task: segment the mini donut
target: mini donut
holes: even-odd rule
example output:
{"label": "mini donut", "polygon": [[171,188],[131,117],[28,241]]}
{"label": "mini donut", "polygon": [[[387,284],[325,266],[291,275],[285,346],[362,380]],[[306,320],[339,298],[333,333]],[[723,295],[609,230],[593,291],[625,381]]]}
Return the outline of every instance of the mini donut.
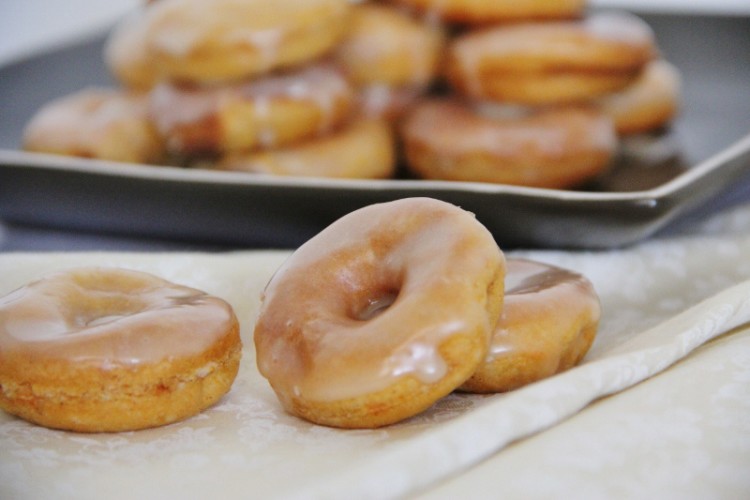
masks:
{"label": "mini donut", "polygon": [[212,166],[219,170],[230,170],[284,176],[370,179],[389,178],[393,176],[395,171],[396,157],[394,139],[392,129],[385,120],[375,119],[361,119],[329,135],[285,148],[248,153],[238,153],[227,155]]}
{"label": "mini donut", "polygon": [[194,156],[277,147],[326,134],[348,118],[355,101],[354,91],[341,72],[330,64],[315,64],[286,72],[231,84],[212,86],[179,85],[165,82],[158,85],[150,92],[150,112],[157,129],[165,138],[169,151],[179,155]]}
{"label": "mini donut", "polygon": [[105,59],[110,70],[123,84],[140,88],[149,87],[164,79],[194,82],[222,82],[256,76],[272,70],[294,66],[316,59],[332,49],[344,34],[350,7],[348,0],[309,0],[302,2],[291,0],[161,0],[150,4],[124,21],[112,32],[105,48]]}
{"label": "mini donut", "polygon": [[661,128],[673,120],[679,111],[681,98],[681,79],[679,71],[675,66],[663,59],[650,62],[636,81],[622,91],[602,97],[598,102],[604,112],[613,119],[618,134],[623,136],[646,133]]}
{"label": "mini donut", "polygon": [[346,34],[334,53],[334,57],[345,69],[350,80],[357,86],[365,86],[375,84],[386,84],[392,86],[408,86],[420,88],[428,86],[436,76],[445,42],[445,36],[440,29],[419,21],[400,11],[386,5],[372,4],[361,4],[353,8]]}
{"label": "mini donut", "polygon": [[359,4],[353,8],[347,33],[334,53],[334,59],[344,68],[348,77],[358,90],[359,100],[358,108],[365,117],[381,117],[394,121],[430,87],[438,74],[445,43],[445,35],[441,29],[417,20],[405,13],[387,5],[373,4]]}
{"label": "mini donut", "polygon": [[464,24],[488,24],[534,20],[544,20],[577,17],[584,11],[587,2],[583,0],[390,0],[391,2],[416,10],[428,19],[446,22]]}
{"label": "mini donut", "polygon": [[315,423],[344,428],[372,428],[394,423],[423,411],[469,378],[486,356],[489,339],[502,307],[504,258],[488,230],[469,213],[445,202],[424,198],[410,198],[363,207],[339,219],[299,248],[276,273],[265,289],[254,334],[258,367],[288,412]]}
{"label": "mini donut", "polygon": [[455,101],[434,99],[419,103],[404,119],[401,133],[407,166],[415,174],[426,179],[496,183],[548,188],[571,188],[589,180],[605,171],[616,152],[617,138],[611,120],[594,108],[567,107],[544,110],[522,110],[517,114],[490,116],[488,111],[481,112]]}
{"label": "mini donut", "polygon": [[49,275],[14,291],[0,299],[0,409],[45,427],[85,432],[111,432],[133,430],[162,425],[190,417],[214,404],[230,389],[238,370],[241,354],[238,320],[228,303],[194,289],[173,284],[146,273],[114,268],[79,268]]}
{"label": "mini donut", "polygon": [[164,144],[148,115],[147,98],[141,94],[124,92],[116,89],[86,88],[75,93],[55,99],[41,107],[31,119],[25,128],[22,141],[23,148],[28,151],[136,163],[157,163],[163,159],[165,152]]}
{"label": "mini donut", "polygon": [[480,393],[509,391],[564,371],[578,364],[588,351],[596,336],[600,315],[600,305],[598,296],[591,282],[580,274],[554,266],[525,259],[509,258],[507,263],[504,304],[502,315],[493,335],[488,356],[470,379],[461,386],[461,390]]}
{"label": "mini donut", "polygon": [[148,57],[148,45],[147,34],[150,26],[144,20],[144,10],[140,9],[127,16],[114,27],[105,44],[103,52],[104,63],[109,72],[118,83],[130,90],[142,92],[146,91],[164,78],[152,61]]}
{"label": "mini donut", "polygon": [[645,65],[654,57],[656,50],[653,32],[645,22],[632,15],[620,13],[598,13],[581,20],[494,27],[484,30],[475,30],[459,36],[450,44],[446,58],[446,77],[457,91],[472,98],[532,105],[557,104],[585,100],[624,89],[636,79]]}

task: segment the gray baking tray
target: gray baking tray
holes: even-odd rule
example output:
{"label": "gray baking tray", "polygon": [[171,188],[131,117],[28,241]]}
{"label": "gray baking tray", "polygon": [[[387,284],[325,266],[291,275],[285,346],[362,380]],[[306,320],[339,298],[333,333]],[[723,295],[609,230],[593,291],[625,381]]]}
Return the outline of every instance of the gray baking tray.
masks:
{"label": "gray baking tray", "polygon": [[623,154],[610,173],[582,190],[564,191],[485,184],[412,180],[362,181],[261,177],[247,174],[117,163],[25,153],[18,150],[24,125],[39,107],[53,98],[93,85],[114,85],[102,63],[102,46],[105,35],[29,57],[0,69],[0,218],[11,223],[247,247],[296,247],[341,215],[364,205],[411,196],[427,196],[443,199],[472,211],[491,230],[502,247],[612,248],[644,240],[678,220],[717,204],[717,197],[744,198],[750,184],[750,18],[643,14],[643,18],[654,28],[664,56],[681,70],[684,80],[684,110],[671,129],[644,140],[638,154]]}

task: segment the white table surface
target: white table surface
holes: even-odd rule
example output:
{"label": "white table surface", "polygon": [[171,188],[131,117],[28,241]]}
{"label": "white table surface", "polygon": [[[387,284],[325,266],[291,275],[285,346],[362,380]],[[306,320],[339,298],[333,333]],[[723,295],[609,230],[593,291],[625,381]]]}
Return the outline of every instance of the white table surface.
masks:
{"label": "white table surface", "polygon": [[581,366],[510,393],[488,396],[450,394],[418,417],[378,430],[341,431],[311,424],[284,413],[269,386],[257,371],[251,333],[262,288],[289,253],[251,251],[224,253],[0,253],[0,296],[47,272],[79,265],[115,266],[141,270],[218,295],[232,304],[239,318],[244,346],[240,372],[230,393],[219,404],[190,419],[169,426],[131,433],[84,435],[43,429],[0,412],[0,497],[17,500],[172,499],[318,498],[527,499],[567,498],[586,499],[652,498],[689,500],[750,498],[750,203],[720,214],[685,234],[651,240],[628,249],[595,252],[545,251],[508,252],[507,256],[526,257],[576,270],[590,277],[602,300],[602,319],[596,341]]}

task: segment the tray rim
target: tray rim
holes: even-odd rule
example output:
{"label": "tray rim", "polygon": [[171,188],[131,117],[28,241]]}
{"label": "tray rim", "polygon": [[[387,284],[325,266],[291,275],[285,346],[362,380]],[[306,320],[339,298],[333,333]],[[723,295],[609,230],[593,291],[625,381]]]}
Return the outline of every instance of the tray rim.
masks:
{"label": "tray rim", "polygon": [[205,169],[109,161],[0,148],[0,168],[16,166],[117,177],[129,177],[148,180],[258,187],[267,186],[287,188],[334,189],[338,188],[362,191],[393,190],[428,191],[451,191],[456,190],[499,195],[512,195],[552,200],[584,202],[636,201],[646,199],[665,199],[684,190],[721,169],[732,161],[745,155],[750,155],[750,132],[724,149],[691,167],[663,184],[644,190],[616,192],[564,190],[475,182],[404,179],[363,180],[284,176],[275,176]]}

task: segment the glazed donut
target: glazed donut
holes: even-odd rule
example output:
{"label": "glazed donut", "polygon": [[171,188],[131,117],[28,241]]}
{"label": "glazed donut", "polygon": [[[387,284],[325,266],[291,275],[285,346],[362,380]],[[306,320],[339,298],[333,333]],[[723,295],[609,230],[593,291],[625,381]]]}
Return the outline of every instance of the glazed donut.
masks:
{"label": "glazed donut", "polygon": [[217,86],[191,86],[161,83],[150,92],[150,112],[157,129],[165,137],[168,150],[179,155],[194,156],[277,147],[326,134],[348,118],[355,101],[354,91],[342,73],[333,66],[326,64],[314,64],[291,71],[242,82]]}
{"label": "glazed donut", "polygon": [[359,87],[382,84],[398,87],[404,86],[424,88],[436,77],[446,38],[440,29],[419,21],[398,10],[385,5],[373,4],[362,4],[353,7],[349,26],[345,36],[334,53],[334,57],[345,69],[352,82]]}
{"label": "glazed donut", "polygon": [[[507,117],[502,115],[502,107],[488,105],[480,112],[456,101],[444,100],[429,100],[419,104],[405,117],[401,132],[407,166],[412,172],[425,179],[497,183],[548,188],[571,188],[595,177],[607,168],[616,151],[617,138],[611,121],[597,110],[572,107],[537,111],[512,109]],[[488,110],[499,110],[497,115],[490,116]]]}
{"label": "glazed donut", "polygon": [[393,134],[391,128],[385,120],[375,119],[360,119],[330,135],[280,149],[246,153],[238,153],[227,155],[212,166],[216,169],[240,171],[284,176],[372,179],[391,178],[395,171],[396,155]]}
{"label": "glazed donut", "polygon": [[173,284],[146,273],[114,268],[78,268],[47,276],[0,298],[0,409],[45,427],[85,432],[114,432],[158,426],[187,418],[216,403],[230,388],[237,373],[241,355],[238,321],[228,303],[197,290]]}
{"label": "glazed donut", "polygon": [[342,217],[299,248],[277,272],[266,287],[254,333],[258,367],[288,412],[318,424],[347,428],[372,428],[394,423],[421,412],[469,378],[486,356],[489,338],[502,306],[504,258],[489,232],[471,214],[445,202],[424,198],[412,198],[368,206]]}
{"label": "glazed donut", "polygon": [[148,57],[148,45],[147,41],[148,25],[143,19],[143,11],[139,10],[128,16],[115,26],[105,44],[103,56],[106,67],[117,82],[128,89],[141,92],[146,91],[158,82],[163,77]]}
{"label": "glazed donut", "polygon": [[453,23],[470,24],[488,24],[534,20],[544,20],[576,17],[581,15],[586,5],[586,0],[391,0],[391,2],[416,10],[424,15],[427,19]]}
{"label": "glazed donut", "polygon": [[291,0],[161,0],[147,5],[140,11],[124,21],[112,32],[105,48],[105,59],[110,70],[125,86],[149,87],[164,79],[194,82],[220,82],[256,76],[272,70],[294,66],[316,59],[332,49],[344,34],[350,7],[346,0],[310,0],[303,2]]}
{"label": "glazed donut", "polygon": [[403,12],[387,5],[373,4],[359,4],[353,8],[347,33],[334,53],[334,58],[345,70],[348,77],[358,90],[358,109],[364,117],[377,117],[395,121],[402,115],[404,111],[428,90],[438,74],[445,43],[445,35],[441,29],[417,20]]}
{"label": "glazed donut", "polygon": [[662,59],[653,61],[647,65],[640,77],[632,84],[622,91],[602,97],[598,102],[604,112],[613,119],[617,133],[623,136],[646,133],[661,128],[673,120],[679,111],[681,98],[681,77],[678,69],[670,63]]}
{"label": "glazed donut", "polygon": [[163,159],[165,153],[163,141],[149,118],[147,110],[147,99],[144,95],[103,88],[88,88],[54,100],[40,108],[25,127],[22,142],[23,148],[28,151],[136,163],[157,163]]}
{"label": "glazed donut", "polygon": [[558,373],[578,364],[588,351],[596,336],[600,315],[599,299],[590,281],[580,274],[557,267],[524,259],[508,258],[506,272],[504,306],[500,320],[494,332],[487,358],[470,379],[461,386],[461,390],[480,393],[509,391]]}
{"label": "glazed donut", "polygon": [[649,26],[636,16],[620,13],[598,13],[581,20],[544,23],[533,23],[471,31],[458,37],[450,44],[446,58],[446,76],[452,86],[460,92],[472,98],[533,105],[557,104],[585,100],[623,89],[635,80],[645,65],[654,57],[656,50],[654,35]]}

